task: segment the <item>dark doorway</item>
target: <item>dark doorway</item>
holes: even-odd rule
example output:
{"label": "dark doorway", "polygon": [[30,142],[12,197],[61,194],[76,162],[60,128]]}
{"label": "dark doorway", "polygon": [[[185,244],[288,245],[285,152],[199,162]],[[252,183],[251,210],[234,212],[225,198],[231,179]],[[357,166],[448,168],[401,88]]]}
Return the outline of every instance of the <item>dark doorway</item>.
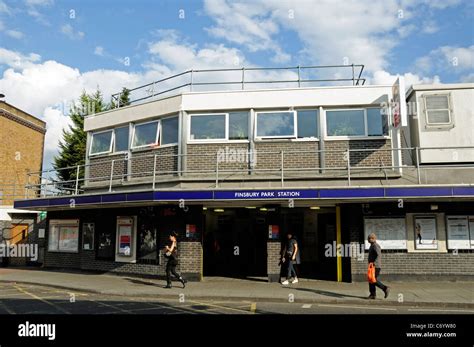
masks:
{"label": "dark doorway", "polygon": [[267,256],[266,245],[268,234],[266,223],[268,216],[256,210],[241,208],[239,209],[227,209],[223,212],[216,212],[212,210],[207,211],[205,221],[204,250],[204,276],[216,276],[240,278],[266,276],[267,274]]}

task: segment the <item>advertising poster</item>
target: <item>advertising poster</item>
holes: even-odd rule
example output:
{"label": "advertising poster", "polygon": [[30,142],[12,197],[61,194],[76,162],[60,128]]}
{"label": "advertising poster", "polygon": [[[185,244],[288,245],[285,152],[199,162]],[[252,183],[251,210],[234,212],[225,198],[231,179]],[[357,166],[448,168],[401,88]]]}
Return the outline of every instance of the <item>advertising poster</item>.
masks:
{"label": "advertising poster", "polygon": [[448,249],[470,249],[471,247],[470,243],[469,228],[469,221],[467,216],[447,216],[447,223]]}
{"label": "advertising poster", "polygon": [[192,239],[196,238],[197,234],[197,230],[196,225],[188,224],[186,224],[186,238],[190,238]]}
{"label": "advertising poster", "polygon": [[149,259],[153,260],[157,259],[157,245],[156,240],[157,230],[148,225],[141,225],[139,237],[140,239],[140,246],[139,251],[140,259]]}
{"label": "advertising poster", "polygon": [[415,249],[438,249],[437,233],[436,222],[436,216],[418,216],[414,218],[415,242]]}
{"label": "advertising poster", "polygon": [[469,221],[470,239],[470,245],[473,250],[474,248],[474,216],[470,216],[468,217]]}
{"label": "advertising poster", "polygon": [[131,255],[131,226],[123,225],[122,224],[119,228],[119,253],[120,255],[129,256]]}
{"label": "advertising poster", "polygon": [[406,224],[405,218],[365,218],[364,221],[365,243],[365,249],[368,250],[370,246],[367,240],[369,234],[373,233],[376,234],[377,240],[382,249],[407,249]]}
{"label": "advertising poster", "polygon": [[78,226],[61,226],[59,242],[59,249],[63,251],[69,251],[74,252],[78,250]]}
{"label": "advertising poster", "polygon": [[279,238],[279,226],[277,225],[269,225],[269,239],[275,240]]}
{"label": "advertising poster", "polygon": [[83,249],[86,250],[93,250],[94,248],[94,236],[95,224],[93,223],[84,223],[83,226]]}

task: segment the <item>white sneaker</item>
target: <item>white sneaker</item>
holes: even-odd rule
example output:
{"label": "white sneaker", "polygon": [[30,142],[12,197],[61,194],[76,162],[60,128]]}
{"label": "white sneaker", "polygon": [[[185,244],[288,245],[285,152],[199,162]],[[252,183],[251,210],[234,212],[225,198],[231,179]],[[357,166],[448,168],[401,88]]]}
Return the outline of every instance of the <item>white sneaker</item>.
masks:
{"label": "white sneaker", "polygon": [[285,285],[289,285],[289,281],[287,280],[284,281],[280,284]]}
{"label": "white sneaker", "polygon": [[294,278],[292,282],[290,283],[294,284],[299,282],[297,278]]}

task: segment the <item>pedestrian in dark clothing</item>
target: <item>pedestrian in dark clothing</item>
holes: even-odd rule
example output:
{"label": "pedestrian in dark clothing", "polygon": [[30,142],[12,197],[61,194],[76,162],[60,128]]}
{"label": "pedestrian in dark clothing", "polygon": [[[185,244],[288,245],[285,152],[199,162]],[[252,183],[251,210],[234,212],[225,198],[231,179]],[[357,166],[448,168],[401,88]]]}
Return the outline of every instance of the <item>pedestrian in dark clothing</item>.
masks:
{"label": "pedestrian in dark clothing", "polygon": [[384,297],[387,298],[391,289],[387,286],[380,282],[378,278],[381,271],[382,265],[382,256],[381,249],[380,245],[376,241],[376,235],[372,232],[368,237],[368,241],[370,244],[368,255],[368,263],[374,263],[375,267],[375,273],[376,283],[369,283],[369,288],[370,294],[368,299],[376,299],[376,287],[377,287],[383,290],[385,294]]}
{"label": "pedestrian in dark clothing", "polygon": [[287,279],[281,283],[284,285],[288,285],[290,283],[289,281],[293,276],[292,284],[298,283],[297,272],[296,274],[295,265],[299,265],[301,262],[300,253],[300,249],[297,241],[293,236],[291,232],[288,232],[287,237],[287,242],[283,250],[282,255],[281,262],[287,264],[287,268],[288,270],[287,275]]}
{"label": "pedestrian in dark clothing", "polygon": [[170,245],[165,245],[165,257],[168,259],[166,267],[166,276],[167,284],[165,288],[172,288],[171,281],[171,273],[182,283],[183,289],[185,286],[186,281],[180,274],[176,272],[176,266],[178,265],[178,261],[177,256],[178,258],[177,241],[177,233],[173,231],[169,236]]}

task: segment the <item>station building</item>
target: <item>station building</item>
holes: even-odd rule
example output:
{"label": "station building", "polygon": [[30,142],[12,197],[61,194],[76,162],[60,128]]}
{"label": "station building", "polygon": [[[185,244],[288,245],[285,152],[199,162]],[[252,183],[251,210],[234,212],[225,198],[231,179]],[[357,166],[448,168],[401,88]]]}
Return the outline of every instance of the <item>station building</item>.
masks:
{"label": "station building", "polygon": [[84,173],[83,177],[67,182],[44,178],[52,172],[30,173],[43,177],[40,185],[27,185],[28,189],[38,192],[36,197],[15,201],[15,208],[47,211],[46,246],[43,263],[44,267],[105,271],[128,274],[163,275],[165,264],[162,252],[168,233],[173,230],[179,233],[180,271],[187,277],[199,280],[206,276],[255,277],[276,281],[280,276],[279,257],[286,233],[291,231],[298,239],[301,250],[300,277],[348,282],[364,280],[367,266],[367,234],[377,233],[383,254],[383,273],[385,278],[472,278],[474,274],[474,84],[414,85],[406,92],[400,78],[394,85],[365,85],[357,74],[348,85],[312,85],[298,76],[294,85],[259,84],[244,80],[242,68],[242,79],[234,90],[211,88],[208,84],[196,82],[197,71],[190,71],[191,81],[170,95],[156,91],[161,81],[131,90],[138,98],[129,105],[86,117],[87,147],[86,166],[66,169]]}

